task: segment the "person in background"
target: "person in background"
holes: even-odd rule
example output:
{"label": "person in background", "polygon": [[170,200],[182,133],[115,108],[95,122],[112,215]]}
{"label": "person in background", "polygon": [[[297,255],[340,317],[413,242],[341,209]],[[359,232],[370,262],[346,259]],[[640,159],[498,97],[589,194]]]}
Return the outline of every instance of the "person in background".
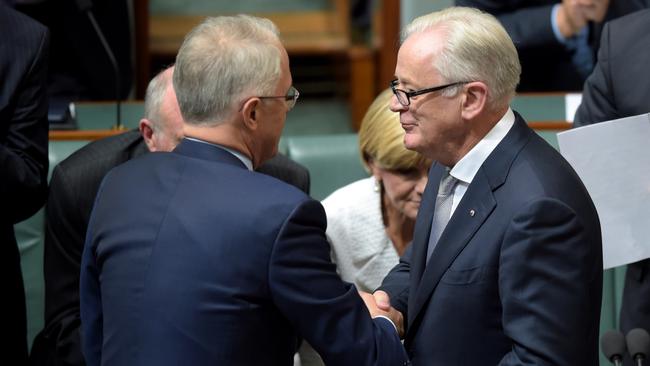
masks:
{"label": "person in background", "polygon": [[408,150],[403,146],[404,132],[399,122],[399,115],[388,108],[392,93],[391,89],[385,89],[373,102],[364,116],[359,132],[359,146],[363,163],[372,176],[350,184],[334,192],[322,202],[328,218],[327,237],[332,247],[332,257],[343,280],[354,283],[361,291],[372,292],[380,285],[383,278],[397,263],[399,259],[413,239],[413,229],[427,179],[428,171],[431,161],[414,151]]}
{"label": "person in background", "polygon": [[[45,298],[45,327],[35,339],[30,357],[31,365],[86,365],[81,352],[80,335],[79,282],[81,257],[84,240],[93,203],[103,177],[113,168],[125,162],[139,157],[148,152],[172,151],[182,137],[183,122],[172,83],[173,67],[169,67],[151,80],[146,91],[144,106],[144,116],[139,123],[139,130],[130,131],[93,142],[80,149],[55,167],[50,181],[50,191],[46,208],[46,230],[44,260]],[[309,173],[305,168],[283,156],[278,155],[257,170],[286,181],[307,192],[309,187]]]}
{"label": "person in background", "polygon": [[598,361],[598,340],[602,285],[602,253],[599,218],[588,192],[571,166],[556,150],[535,133],[521,116],[510,109],[521,70],[515,46],[504,28],[495,17],[475,9],[453,7],[417,18],[404,29],[396,65],[391,110],[399,112],[406,148],[417,151],[433,161],[415,225],[413,242],[374,294],[381,309],[397,308],[405,318],[405,347],[414,366],[427,365],[473,366],[478,365],[596,365]]}
{"label": "person in background", "polygon": [[0,364],[26,365],[28,351],[25,295],[18,247],[14,233],[13,225],[33,215],[45,202],[46,196],[48,161],[48,131],[46,85],[49,44],[49,34],[46,28],[32,19],[12,9],[0,0],[0,230],[0,286],[3,292],[3,298],[0,302],[0,312],[5,320],[3,327],[4,338],[0,345]]}
{"label": "person in background", "polygon": [[[389,103],[393,94],[389,88],[378,95],[364,116],[359,132],[359,146],[363,163],[372,176],[352,183],[339,189],[323,200],[328,222],[326,234],[332,249],[332,258],[342,279],[352,283],[361,291],[372,292],[380,285],[383,278],[397,263],[412,240],[415,221],[427,180],[427,174],[431,161],[414,151],[408,150],[403,146],[404,132],[399,122],[399,114],[389,110]],[[305,344],[301,346],[300,357],[302,366],[323,365],[321,361],[311,347]]]}
{"label": "person in background", "polygon": [[[643,10],[607,23],[604,28],[597,63],[594,70],[585,83],[581,104],[577,110],[573,124],[577,127],[650,112],[650,75],[647,71],[647,67],[650,63],[650,10]],[[643,328],[650,331],[650,259],[628,264],[626,275],[620,317],[620,329],[626,333],[633,328]],[[632,366],[634,362],[627,355],[623,363]]]}
{"label": "person in background", "polygon": [[584,82],[594,66],[602,25],[607,21],[650,6],[650,0],[507,0],[503,1],[481,0],[456,0],[455,5],[474,7],[496,16],[507,30],[518,50],[522,68],[521,81],[517,91],[581,91]]}
{"label": "person in background", "polygon": [[299,334],[309,341],[330,365],[400,365],[407,361],[398,334],[402,324],[396,311],[380,312],[371,301],[371,294],[359,294],[355,287],[340,280],[331,261],[325,234],[326,218],[321,205],[301,191],[277,179],[252,171],[276,154],[287,113],[294,107],[300,93],[293,87],[288,55],[281,43],[278,30],[269,19],[242,15],[208,18],[186,36],[177,56],[173,82],[183,119],[183,139],[171,153],[149,154],[116,167],[105,177],[94,204],[82,256],[80,294],[83,353],[88,365],[292,365]]}

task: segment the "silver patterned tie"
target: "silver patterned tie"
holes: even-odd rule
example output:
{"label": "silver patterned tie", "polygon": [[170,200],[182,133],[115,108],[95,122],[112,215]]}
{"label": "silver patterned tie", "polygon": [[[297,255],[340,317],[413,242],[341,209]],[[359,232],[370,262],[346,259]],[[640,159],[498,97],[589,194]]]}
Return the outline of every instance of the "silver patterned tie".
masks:
{"label": "silver patterned tie", "polygon": [[435,210],[433,219],[431,229],[427,251],[427,264],[436,246],[438,241],[450,218],[453,198],[453,190],[458,181],[458,180],[449,174],[449,169],[447,169],[445,174],[441,180],[439,187],[435,205]]}

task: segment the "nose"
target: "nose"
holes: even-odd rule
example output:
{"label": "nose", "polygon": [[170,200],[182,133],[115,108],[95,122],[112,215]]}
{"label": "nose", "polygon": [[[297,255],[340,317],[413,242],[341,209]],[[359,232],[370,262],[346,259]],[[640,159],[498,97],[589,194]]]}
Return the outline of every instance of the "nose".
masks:
{"label": "nose", "polygon": [[408,109],[408,107],[404,106],[398,101],[397,97],[393,93],[393,95],[390,100],[389,109],[393,112],[399,112],[404,111]]}

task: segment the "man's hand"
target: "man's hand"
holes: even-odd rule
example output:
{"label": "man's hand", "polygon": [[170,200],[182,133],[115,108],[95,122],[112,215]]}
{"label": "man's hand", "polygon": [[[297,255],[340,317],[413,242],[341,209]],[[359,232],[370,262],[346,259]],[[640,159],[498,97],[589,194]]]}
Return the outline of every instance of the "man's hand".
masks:
{"label": "man's hand", "polygon": [[[371,294],[359,291],[359,294],[366,305],[372,318],[379,316],[384,316],[390,319],[396,327],[400,337],[403,338],[404,332],[403,316],[400,312],[393,308],[390,304],[388,295],[383,291],[378,291],[371,295]],[[381,302],[376,302],[378,298]]]}
{"label": "man's hand", "polygon": [[602,22],[608,9],[610,0],[563,0],[557,13],[557,20],[558,27],[563,36],[567,38],[573,36],[586,26],[588,21],[598,22]]}
{"label": "man's hand", "polygon": [[563,0],[559,7],[556,20],[560,33],[566,38],[572,37],[587,25],[588,19],[584,13],[584,7],[580,1],[599,1],[597,0]]}
{"label": "man's hand", "polygon": [[582,13],[587,20],[597,22],[602,22],[607,12],[610,0],[575,0]]}

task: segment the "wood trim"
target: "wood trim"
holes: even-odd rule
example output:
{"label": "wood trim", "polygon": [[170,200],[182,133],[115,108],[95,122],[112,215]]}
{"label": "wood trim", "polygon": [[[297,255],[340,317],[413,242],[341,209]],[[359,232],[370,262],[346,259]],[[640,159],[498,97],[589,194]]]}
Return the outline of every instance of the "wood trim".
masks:
{"label": "wood trim", "polygon": [[535,130],[567,130],[572,128],[572,124],[566,121],[533,121],[528,123],[528,126]]}
{"label": "wood trim", "polygon": [[128,130],[109,129],[111,130],[53,130],[49,131],[49,140],[54,141],[65,141],[88,140],[92,141],[100,139],[106,137],[117,135],[125,132]]}
{"label": "wood trim", "polygon": [[[315,11],[313,12],[279,13],[257,14],[273,21],[280,31],[283,44],[289,53],[321,53],[344,52],[350,47],[349,25],[334,12],[330,11]],[[152,56],[164,56],[175,55],[180,47],[186,34],[193,28],[205,19],[205,16],[165,15],[154,15],[150,17],[149,28],[150,52]],[[336,8],[340,7],[341,1],[337,1]]]}
{"label": "wood trim", "polygon": [[[121,130],[109,129],[107,130],[53,130],[49,131],[49,139],[53,141],[72,140],[89,140],[91,141],[123,133],[126,129]],[[571,124],[564,121],[536,121],[528,123],[530,127],[536,130],[559,130],[561,131],[571,129]],[[361,119],[363,116],[360,112],[365,112],[365,108],[363,109],[359,108],[359,112],[357,115],[358,120],[354,120],[355,126],[355,131],[358,131],[358,127],[356,124],[360,123]],[[356,103],[362,103],[364,100],[357,100]]]}

